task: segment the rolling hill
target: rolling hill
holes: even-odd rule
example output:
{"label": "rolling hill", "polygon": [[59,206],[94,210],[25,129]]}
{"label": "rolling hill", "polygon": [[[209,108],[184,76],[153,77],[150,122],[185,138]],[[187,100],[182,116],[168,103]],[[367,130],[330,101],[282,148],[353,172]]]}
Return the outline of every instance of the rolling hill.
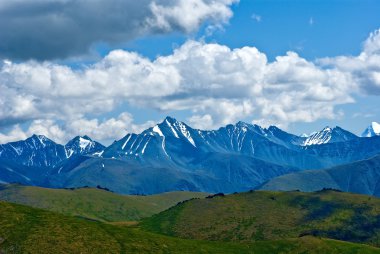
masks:
{"label": "rolling hill", "polygon": [[150,231],[183,238],[205,240],[241,242],[251,242],[267,240],[280,240],[309,235],[347,241],[364,243],[376,246],[380,246],[380,199],[363,195],[345,193],[328,190],[312,193],[255,191],[224,196],[220,194],[210,198],[188,201],[167,210],[142,221],[141,227]]}
{"label": "rolling hill", "polygon": [[208,195],[204,193],[190,192],[173,192],[147,196],[121,195],[99,189],[88,188],[72,189],[52,189],[12,184],[14,185],[0,185],[0,200],[31,206],[57,212],[68,215],[77,216],[90,219],[109,222],[122,221],[136,221],[160,212],[182,201],[194,198],[202,198]]}
{"label": "rolling hill", "polygon": [[345,253],[350,254],[366,254],[379,253],[379,249],[370,246],[307,236],[298,238],[274,241],[259,241],[255,243],[237,243],[189,240],[165,236],[144,231],[138,228],[118,226],[62,215],[56,213],[0,201],[0,252],[4,253],[57,254],[69,253],[73,254],[120,253],[237,253],[272,253],[295,254],[299,253],[322,254],[328,253],[335,254]]}

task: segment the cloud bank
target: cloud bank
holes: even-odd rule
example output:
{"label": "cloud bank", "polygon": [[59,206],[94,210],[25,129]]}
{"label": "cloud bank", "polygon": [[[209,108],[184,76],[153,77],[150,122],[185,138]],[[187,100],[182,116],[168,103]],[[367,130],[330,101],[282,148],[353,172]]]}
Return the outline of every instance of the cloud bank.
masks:
{"label": "cloud bank", "polygon": [[31,59],[44,60],[71,57],[85,54],[96,43],[102,42],[116,45],[149,34],[169,33],[175,31],[189,33],[197,30],[202,24],[207,23],[214,27],[220,26],[228,22],[233,14],[230,7],[239,0],[107,0],[11,0],[0,0],[0,58],[21,59]]}
{"label": "cloud bank", "polygon": [[256,123],[267,125],[274,124],[284,127],[288,124],[296,122],[311,122],[321,119],[333,119],[342,115],[337,106],[354,102],[353,97],[357,94],[380,94],[380,30],[372,33],[363,45],[363,49],[359,56],[344,56],[308,61],[292,51],[278,57],[273,62],[269,62],[265,54],[254,47],[246,47],[233,49],[214,43],[206,43],[189,40],[170,55],[159,57],[152,61],[136,53],[120,50],[112,51],[100,61],[83,69],[75,70],[67,66],[46,62],[27,61],[22,63],[4,62],[0,69],[0,126],[9,126],[31,121],[29,129],[23,130],[17,125],[9,133],[0,135],[0,142],[12,140],[39,131],[60,141],[64,141],[76,134],[88,134],[99,140],[122,137],[126,131],[138,131],[152,124],[152,121],[142,125],[134,124],[132,115],[125,113],[116,118],[100,120],[88,116],[97,115],[101,118],[102,114],[110,112],[123,103],[164,111],[188,110],[192,115],[188,120],[197,128],[213,128],[245,118],[250,118]]}

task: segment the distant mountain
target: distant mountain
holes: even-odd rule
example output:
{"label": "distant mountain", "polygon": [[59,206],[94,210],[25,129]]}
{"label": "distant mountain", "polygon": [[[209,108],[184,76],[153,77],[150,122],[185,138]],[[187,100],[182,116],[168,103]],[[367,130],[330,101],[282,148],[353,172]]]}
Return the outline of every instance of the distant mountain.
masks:
{"label": "distant mountain", "polygon": [[[34,141],[28,140],[1,145],[0,160],[7,160],[8,167],[20,174],[29,178],[31,184],[52,187],[79,187],[87,185],[94,187],[99,185],[120,193],[147,194],[179,190],[214,192],[231,192],[248,190],[256,187],[273,178],[286,174],[303,170],[327,168],[369,158],[380,154],[380,137],[361,138],[338,127],[328,128],[307,137],[301,137],[286,132],[274,126],[267,128],[241,122],[214,130],[206,131],[192,128],[186,124],[168,116],[160,123],[138,134],[129,134],[109,146],[105,147],[86,136],[74,138],[64,146],[55,143],[42,136],[34,136]],[[18,169],[18,165],[31,167],[36,174],[26,173],[24,168]],[[12,180],[8,173],[2,179],[0,170],[0,181],[7,182]],[[19,177],[12,173],[14,182],[21,182]],[[38,145],[29,147],[29,143]]]}
{"label": "distant mountain", "polygon": [[4,159],[12,161],[18,164],[26,166],[39,167],[51,167],[55,165],[66,158],[64,146],[57,144],[53,141],[42,135],[34,135],[26,140],[8,143],[0,146],[0,159]]}
{"label": "distant mountain", "polygon": [[[64,165],[60,176],[56,175],[51,178],[53,186],[68,187],[100,184],[120,193],[148,194],[174,190],[182,190],[216,192],[230,192],[247,190],[253,188],[274,177],[304,169],[323,168],[367,158],[380,152],[380,140],[372,140],[362,139],[349,132],[338,127],[325,129],[319,133],[325,134],[326,139],[318,145],[303,145],[308,138],[296,136],[285,132],[274,126],[267,128],[240,122],[234,125],[228,125],[217,130],[207,131],[194,129],[187,125],[168,116],[164,121],[138,134],[130,134],[106,148],[100,157],[94,158],[84,157],[82,162],[76,164],[71,168]],[[317,140],[318,135],[312,137]]]}
{"label": "distant mountain", "polygon": [[235,125],[230,124],[217,130],[205,131],[194,129],[183,123],[169,117],[167,117],[163,122],[153,127],[146,130],[140,134],[130,134],[106,148],[102,156],[105,158],[114,158],[126,160],[133,159],[149,165],[153,165],[157,163],[161,164],[179,165],[187,168],[192,161],[201,158],[208,153],[244,155],[272,163],[294,167],[321,167],[320,163],[316,160],[303,153],[298,145],[302,140],[302,138],[287,133],[275,127],[265,129],[257,125],[253,125],[240,122]]}
{"label": "distant mountain", "polygon": [[372,122],[370,126],[362,133],[362,137],[368,137],[379,136],[380,134],[380,124],[376,122]]}
{"label": "distant mountain", "polygon": [[66,158],[69,158],[73,156],[80,155],[91,154],[98,153],[104,150],[105,146],[93,140],[87,136],[77,136],[66,144],[64,148],[65,148]]}
{"label": "distant mountain", "polygon": [[306,138],[302,144],[303,146],[316,145],[338,142],[343,142],[356,139],[358,138],[357,136],[339,127],[332,128],[328,127],[326,127],[321,131],[312,133],[311,135]]}
{"label": "distant mountain", "polygon": [[331,188],[343,191],[378,196],[380,197],[380,155],[372,158],[323,170],[309,170],[281,176],[273,179],[263,185],[260,189],[267,190],[277,190],[286,191],[290,190],[313,191],[320,190],[324,188]]}
{"label": "distant mountain", "polygon": [[88,136],[80,137],[76,137],[68,142],[65,146],[56,143],[43,135],[34,135],[24,141],[11,142],[6,144],[0,145],[0,159],[12,160],[17,163],[25,166],[44,167],[50,167],[54,166],[60,162],[75,155],[80,155],[93,154],[102,151],[105,147],[99,143],[91,140]]}

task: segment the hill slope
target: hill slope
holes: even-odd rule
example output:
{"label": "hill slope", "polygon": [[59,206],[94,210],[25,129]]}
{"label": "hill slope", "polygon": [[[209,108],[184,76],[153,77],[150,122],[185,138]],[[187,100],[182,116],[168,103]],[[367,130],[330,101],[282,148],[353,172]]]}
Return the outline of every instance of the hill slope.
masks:
{"label": "hill slope", "polygon": [[0,202],[0,252],[17,254],[22,253],[39,254],[52,253],[53,249],[55,254],[68,253],[77,254],[116,253],[238,253],[299,253],[322,254],[328,253],[335,254],[346,253],[351,254],[360,253],[367,254],[378,253],[379,249],[368,246],[317,238],[307,237],[286,240],[263,242],[258,242],[254,244],[245,244],[201,241],[181,239],[145,232],[135,228],[122,227],[60,215],[52,212],[4,202]]}
{"label": "hill slope", "polygon": [[179,202],[193,198],[202,198],[208,195],[204,193],[188,192],[174,192],[148,196],[119,195],[114,193],[98,189],[84,188],[72,190],[62,189],[52,189],[15,185],[0,185],[0,200],[32,206],[32,207],[41,208],[65,214],[83,217],[103,221],[132,221],[147,217],[160,212],[173,206]]}
{"label": "hill slope", "polygon": [[380,156],[377,156],[370,159],[365,160],[324,170],[316,170],[304,171],[275,178],[260,187],[260,189],[267,190],[290,190],[313,191],[320,190],[324,188],[332,188],[344,191],[369,195],[380,196],[380,187],[379,183],[380,179]]}
{"label": "hill slope", "polygon": [[258,191],[189,201],[146,219],[141,225],[144,229],[179,237],[195,239],[232,241],[239,242],[249,242],[261,240],[275,240],[299,237],[305,235],[310,235],[348,241],[366,243],[376,246],[380,246],[380,199],[366,196],[330,191],[325,191],[314,193],[286,192],[275,192]]}

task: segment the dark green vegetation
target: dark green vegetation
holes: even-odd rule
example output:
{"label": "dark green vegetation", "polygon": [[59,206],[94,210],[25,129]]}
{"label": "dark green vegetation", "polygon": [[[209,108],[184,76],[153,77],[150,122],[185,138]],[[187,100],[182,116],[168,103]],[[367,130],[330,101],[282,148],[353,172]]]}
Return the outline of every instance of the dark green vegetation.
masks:
{"label": "dark green vegetation", "polygon": [[339,192],[331,190],[326,190],[313,193],[289,192],[278,192],[258,191],[190,201],[177,206],[143,221],[142,227],[153,232],[185,238],[207,240],[242,242],[246,243],[255,241],[287,239],[310,235],[325,238],[364,243],[375,246],[380,246],[380,199],[368,196]]}
{"label": "dark green vegetation", "polygon": [[121,195],[99,189],[87,188],[76,189],[72,190],[68,189],[53,189],[16,185],[0,185],[0,200],[31,206],[61,213],[68,215],[77,216],[96,220],[112,222],[117,221],[133,221],[156,214],[182,201],[194,198],[202,198],[208,195],[204,193],[190,192],[173,192],[147,196]]}
{"label": "dark green vegetation", "polygon": [[180,239],[147,232],[135,227],[128,227],[118,226],[62,215],[56,213],[0,201],[0,252],[9,253],[37,253],[41,254],[48,253],[89,253],[93,254],[98,253],[209,253],[306,253],[316,254],[335,253],[379,253],[379,249],[369,246],[311,237],[310,236],[286,240],[270,241],[261,241],[254,243],[242,243],[218,242]]}

